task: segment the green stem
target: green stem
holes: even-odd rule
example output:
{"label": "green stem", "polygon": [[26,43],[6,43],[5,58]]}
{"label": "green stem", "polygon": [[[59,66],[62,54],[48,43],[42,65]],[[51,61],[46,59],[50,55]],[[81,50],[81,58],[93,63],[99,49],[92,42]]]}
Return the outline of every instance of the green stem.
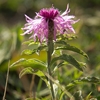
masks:
{"label": "green stem", "polygon": [[[50,66],[51,61],[51,57],[53,50],[53,41],[48,41],[48,46],[47,57],[48,61],[47,62],[48,73],[51,77],[52,76]],[[55,97],[53,88],[53,84],[51,80],[49,79],[51,91],[52,96],[52,100],[55,100]]]}

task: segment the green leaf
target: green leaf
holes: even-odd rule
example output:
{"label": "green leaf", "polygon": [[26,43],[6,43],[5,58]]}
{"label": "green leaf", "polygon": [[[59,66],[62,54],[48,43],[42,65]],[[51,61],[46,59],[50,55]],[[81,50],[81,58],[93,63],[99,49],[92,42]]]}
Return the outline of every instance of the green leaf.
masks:
{"label": "green leaf", "polygon": [[29,46],[34,45],[38,45],[40,43],[38,42],[33,42],[35,41],[31,42],[27,45]]}
{"label": "green leaf", "polygon": [[34,39],[23,42],[23,44],[27,44],[28,46],[32,45],[36,45],[40,42],[35,42],[32,40]]}
{"label": "green leaf", "polygon": [[34,74],[40,77],[47,85],[48,87],[49,85],[47,79],[45,75],[42,71],[38,70],[35,70],[30,67],[26,67],[28,68],[25,68],[20,72],[19,77],[21,78],[23,75],[28,74]]}
{"label": "green leaf", "polygon": [[[21,54],[30,55],[34,54],[35,53],[39,55],[40,51],[46,48],[48,46],[42,43],[42,46],[38,41],[34,42],[33,40],[28,40],[30,41],[26,41],[22,44],[28,44],[28,46],[29,46],[33,49],[31,50],[29,49],[23,50]],[[31,46],[32,44],[32,48]]]}
{"label": "green leaf", "polygon": [[63,45],[66,45],[67,44],[66,41],[58,40],[60,41],[56,41],[55,43]]}
{"label": "green leaf", "polygon": [[90,100],[92,92],[90,92],[86,97],[86,99],[84,100]]}
{"label": "green leaf", "polygon": [[21,67],[19,66],[27,67],[31,67],[35,69],[39,69],[42,70],[46,69],[46,64],[43,62],[39,60],[34,58],[30,59],[25,59],[23,58],[13,63],[10,67]]}
{"label": "green leaf", "polygon": [[85,52],[78,48],[74,46],[72,46],[63,41],[59,42],[62,44],[63,44],[65,45],[61,47],[57,47],[56,50],[68,50],[78,53],[82,55],[88,59],[88,56]]}
{"label": "green leaf", "polygon": [[33,60],[39,64],[40,64],[44,66],[46,66],[46,64],[42,61],[38,59],[33,58],[35,59]]}
{"label": "green leaf", "polygon": [[98,83],[100,83],[100,79],[96,77],[84,77],[80,79],[80,81],[85,82]]}
{"label": "green leaf", "polygon": [[26,67],[28,68],[25,68],[20,72],[19,77],[20,79],[23,75],[28,74],[33,74],[34,70],[30,67]]}
{"label": "green leaf", "polygon": [[29,40],[22,43],[23,44],[31,44],[29,43],[34,42],[33,39],[31,40]]}
{"label": "green leaf", "polygon": [[81,71],[83,71],[82,67],[78,61],[76,59],[75,61],[75,57],[74,59],[71,55],[62,54],[64,55],[62,55],[58,57],[53,58],[51,62],[51,65],[55,63],[53,62],[56,62],[58,60],[63,60],[71,64]]}
{"label": "green leaf", "polygon": [[100,84],[100,79],[95,77],[83,77],[77,80],[75,80],[70,83],[66,86],[67,89],[71,89],[73,87],[77,85],[85,82],[89,83]]}
{"label": "green leaf", "polygon": [[82,82],[78,80],[75,80],[73,81],[66,86],[67,89],[69,90],[74,87],[78,84],[82,83]]}
{"label": "green leaf", "polygon": [[77,36],[70,34],[65,34],[67,35],[63,34],[65,35],[58,35],[57,38],[58,40],[56,41],[68,40],[66,41],[72,40],[77,38]]}
{"label": "green leaf", "polygon": [[[54,72],[60,67],[67,65],[68,65],[68,62],[62,61],[61,62],[57,64],[53,71]],[[86,63],[80,62],[78,60],[78,62],[82,68],[83,69],[87,68],[86,67]]]}
{"label": "green leaf", "polygon": [[57,66],[53,69],[53,73],[60,67],[64,65],[65,65],[64,62],[65,61],[61,61],[60,63],[56,65]]}
{"label": "green leaf", "polygon": [[27,55],[31,55],[35,53],[36,51],[37,50],[33,50],[25,49],[27,50],[23,50],[21,54],[23,55],[23,54]]}
{"label": "green leaf", "polygon": [[25,58],[21,58],[21,59],[17,61],[10,65],[10,69],[11,68],[22,62],[26,61],[26,59]]}
{"label": "green leaf", "polygon": [[39,56],[40,51],[47,47],[46,45],[41,46],[41,45],[37,47],[32,50],[29,49],[23,50],[21,54],[23,55],[23,54],[27,55],[31,55],[35,53],[37,53]]}

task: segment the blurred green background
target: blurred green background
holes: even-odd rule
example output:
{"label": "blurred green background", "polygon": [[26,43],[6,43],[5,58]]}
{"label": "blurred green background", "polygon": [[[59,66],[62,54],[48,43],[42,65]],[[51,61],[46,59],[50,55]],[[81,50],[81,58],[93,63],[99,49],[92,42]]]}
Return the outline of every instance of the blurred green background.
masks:
{"label": "blurred green background", "polygon": [[[88,55],[89,56],[89,60],[84,59],[80,56],[78,56],[78,60],[79,59],[86,62],[87,63],[87,67],[84,73],[79,72],[78,70],[72,67],[70,69],[66,68],[61,69],[66,71],[64,73],[60,72],[58,74],[60,82],[64,84],[65,85],[72,81],[72,80],[80,78],[82,76],[92,76],[99,77],[100,79],[100,0],[83,0],[85,1],[79,0],[0,0],[0,100],[2,99],[3,94],[5,85],[6,75],[8,64],[9,59],[11,64],[12,63],[17,60],[24,57],[24,58],[28,58],[33,57],[38,58],[44,61],[46,61],[46,54],[45,52],[41,52],[40,56],[39,56],[35,54],[31,56],[29,56],[21,55],[21,51],[26,48],[32,48],[30,45],[29,47],[26,45],[22,45],[23,41],[28,40],[27,36],[23,36],[19,35],[24,32],[20,29],[24,26],[25,22],[26,24],[24,14],[26,14],[32,18],[34,18],[35,14],[35,12],[37,12],[42,8],[47,8],[52,6],[52,4],[62,12],[66,9],[67,4],[69,3],[71,11],[70,16],[71,14],[76,16],[76,19],[81,19],[78,23],[74,25],[75,31],[76,29],[76,34],[78,38],[70,42],[74,45],[80,48],[85,51]],[[6,99],[9,100],[24,100],[24,98],[28,97],[29,88],[32,77],[32,75],[26,75],[20,79],[19,78],[19,73],[21,70],[21,66],[20,68],[16,68],[10,69],[10,73],[9,77],[8,84]],[[92,96],[97,97],[100,99],[100,85],[98,85],[94,86],[93,84],[85,83],[80,85],[75,88],[76,90],[78,89],[82,90],[84,96],[88,95],[91,91],[92,92]],[[44,92],[47,90],[44,90],[45,84],[40,82],[42,81],[37,77],[35,77],[34,82],[33,91],[42,91],[41,95],[48,95]],[[68,81],[66,83],[65,79],[66,80]]]}

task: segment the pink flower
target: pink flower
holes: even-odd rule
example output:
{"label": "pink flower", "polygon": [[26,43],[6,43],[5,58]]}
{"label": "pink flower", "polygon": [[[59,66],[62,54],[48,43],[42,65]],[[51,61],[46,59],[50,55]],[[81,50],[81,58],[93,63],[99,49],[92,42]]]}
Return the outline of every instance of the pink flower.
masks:
{"label": "pink flower", "polygon": [[31,34],[32,32],[32,36],[29,38],[33,38],[34,40],[35,42],[37,37],[41,43],[42,42],[46,40],[48,40],[49,36],[48,38],[49,34],[49,22],[52,21],[53,25],[53,40],[57,41],[56,40],[57,33],[58,34],[66,34],[70,32],[71,32],[75,33],[74,28],[73,30],[72,24],[76,23],[79,20],[75,21],[72,19],[76,16],[71,15],[70,17],[68,14],[70,11],[69,6],[68,4],[67,8],[64,13],[60,14],[60,13],[57,8],[56,10],[54,7],[47,9],[48,8],[44,9],[45,8],[41,9],[38,13],[37,12],[35,18],[33,19],[29,17],[26,15],[25,15],[27,23],[25,24],[24,28],[22,28],[25,32],[24,31],[23,35],[27,34]]}

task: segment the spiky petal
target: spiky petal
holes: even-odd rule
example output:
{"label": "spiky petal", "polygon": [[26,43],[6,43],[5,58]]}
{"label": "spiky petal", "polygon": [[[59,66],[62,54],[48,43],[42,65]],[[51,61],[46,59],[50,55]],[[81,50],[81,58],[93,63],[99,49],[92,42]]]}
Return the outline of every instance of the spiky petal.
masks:
{"label": "spiky petal", "polygon": [[38,13],[37,12],[35,18],[33,19],[29,17],[26,15],[25,14],[26,19],[26,23],[27,22],[24,27],[25,28],[21,28],[25,31],[23,34],[23,35],[27,34],[31,34],[33,35],[29,38],[33,38],[35,42],[36,40],[37,37],[41,43],[42,42],[46,40],[48,40],[49,37],[47,36],[51,36],[48,34],[50,33],[49,30],[50,25],[49,22],[52,22],[53,24],[53,40],[57,41],[56,40],[57,33],[58,34],[66,34],[70,32],[68,31],[75,33],[75,31],[73,27],[72,28],[72,24],[74,24],[79,20],[75,21],[72,19],[76,16],[71,15],[70,17],[68,14],[70,12],[69,5],[68,5],[65,11],[65,13],[64,11],[61,15],[59,10],[54,8],[54,7],[47,9],[48,8],[44,9],[45,8],[41,9]]}

